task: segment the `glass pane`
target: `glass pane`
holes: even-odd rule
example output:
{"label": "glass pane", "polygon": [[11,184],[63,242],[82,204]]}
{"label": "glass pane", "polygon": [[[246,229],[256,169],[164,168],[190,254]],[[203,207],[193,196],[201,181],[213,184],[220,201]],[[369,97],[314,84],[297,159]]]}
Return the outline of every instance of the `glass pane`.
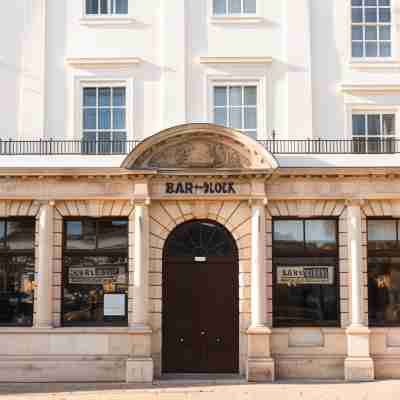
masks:
{"label": "glass pane", "polygon": [[104,249],[128,248],[128,222],[121,220],[104,220],[98,222],[98,249]]}
{"label": "glass pane", "polygon": [[83,105],[86,107],[96,107],[96,88],[84,88],[83,90],[84,98]]}
{"label": "glass pane", "polygon": [[254,139],[255,140],[257,140],[257,131],[255,130],[247,130],[245,131],[246,135],[247,135]]}
{"label": "glass pane", "polygon": [[66,233],[65,244],[67,249],[71,250],[94,250],[96,246],[96,224],[95,220],[87,219],[82,220],[66,221],[65,226]]}
{"label": "glass pane", "polygon": [[366,8],[364,9],[365,15],[365,22],[369,22],[369,23],[373,22],[377,22],[377,9],[375,8]]}
{"label": "glass pane", "polygon": [[100,13],[103,14],[108,14],[108,0],[100,0]]}
{"label": "glass pane", "polygon": [[226,0],[213,0],[213,11],[215,15],[221,14],[222,15],[226,14]]}
{"label": "glass pane", "polygon": [[370,325],[382,325],[399,324],[400,320],[400,258],[396,257],[368,257],[368,301],[369,321]]}
{"label": "glass pane", "polygon": [[352,40],[357,40],[362,41],[363,39],[363,30],[362,26],[352,26]]}
{"label": "glass pane", "polygon": [[391,43],[389,42],[381,42],[380,45],[380,56],[383,57],[391,57]]}
{"label": "glass pane", "polygon": [[86,14],[98,14],[98,0],[86,0]]}
{"label": "glass pane", "polygon": [[82,153],[85,154],[95,154],[96,152],[96,148],[97,144],[96,139],[96,132],[84,132],[83,135],[81,145]]}
{"label": "glass pane", "polygon": [[126,105],[126,92],[125,88],[121,87],[123,88],[113,88],[113,106],[116,107],[122,107]]}
{"label": "glass pane", "polygon": [[99,88],[99,106],[104,107],[109,107],[111,104],[111,89],[109,88]]}
{"label": "glass pane", "polygon": [[379,29],[379,40],[391,40],[391,30],[390,26],[380,26]]}
{"label": "glass pane", "polygon": [[283,252],[289,256],[293,252],[304,252],[304,243],[303,220],[276,220],[273,224],[273,235],[274,241],[273,243],[274,251]]}
{"label": "glass pane", "polygon": [[111,113],[110,109],[99,109],[99,129],[110,129],[111,127]]}
{"label": "glass pane", "polygon": [[257,129],[257,112],[256,108],[246,108],[244,111],[245,120],[244,121],[244,129],[254,130]]}
{"label": "glass pane", "polygon": [[230,106],[241,106],[242,104],[242,87],[230,87],[229,93],[230,91],[230,98],[229,103],[230,101]]}
{"label": "glass pane", "polygon": [[33,219],[23,219],[19,220],[11,220],[7,221],[7,245],[9,249],[16,250],[33,250],[34,246],[35,222]]}
{"label": "glass pane", "polygon": [[33,319],[33,307],[34,269],[34,256],[13,256],[6,259],[0,259],[0,325],[6,325],[31,326]]}
{"label": "glass pane", "polygon": [[[126,253],[116,256],[64,256],[64,278],[63,313],[62,317],[64,325],[92,325],[107,324],[126,325],[127,321],[127,297],[128,283],[127,260]],[[118,307],[114,308],[110,308],[109,301],[109,297],[103,297],[106,295],[115,295],[113,302],[117,303]]]}
{"label": "glass pane", "polygon": [[395,220],[368,220],[368,250],[380,250],[391,249],[397,246],[397,242],[396,235],[397,224]]}
{"label": "glass pane", "polygon": [[[320,326],[338,326],[339,322],[336,271],[337,258],[302,258],[287,257],[283,258],[275,258],[274,263],[277,279],[274,292],[273,312],[274,318],[274,325],[283,327],[319,325]],[[278,283],[278,277],[285,274],[289,281],[299,282],[296,284],[284,283]]]}
{"label": "glass pane", "polygon": [[241,5],[241,0],[228,0],[229,4],[229,13],[232,14],[237,14],[242,12]]}
{"label": "glass pane", "polygon": [[0,221],[0,248],[5,247],[6,243],[5,242],[6,239],[5,234],[5,227],[6,223],[3,219],[3,221]]}
{"label": "glass pane", "polygon": [[369,26],[365,27],[365,34],[366,40],[372,40],[376,41],[378,39],[377,32],[377,27],[375,26]]}
{"label": "glass pane", "polygon": [[361,23],[363,21],[362,14],[362,8],[352,8],[352,22],[355,23]]}
{"label": "glass pane", "polygon": [[389,0],[378,0],[378,5],[381,6],[389,6],[391,5],[391,1]]}
{"label": "glass pane", "polygon": [[393,114],[384,114],[383,117],[383,135],[391,135],[395,134],[395,115]]}
{"label": "glass pane", "polygon": [[244,0],[244,13],[256,13],[256,0]]}
{"label": "glass pane", "polygon": [[116,4],[115,11],[117,14],[127,14],[128,12],[128,0],[115,0]]}
{"label": "glass pane", "polygon": [[233,108],[231,109],[230,110],[230,122],[229,126],[232,128],[241,130],[243,126],[242,123],[242,109],[240,108]]}
{"label": "glass pane", "polygon": [[110,154],[111,152],[111,132],[99,132],[98,137],[98,149],[99,153],[104,154]]}
{"label": "glass pane", "polygon": [[113,153],[124,154],[126,153],[127,146],[126,139],[126,132],[114,132],[113,134],[112,151]]}
{"label": "glass pane", "polygon": [[336,251],[336,237],[337,225],[336,221],[332,220],[306,220],[305,223],[305,237],[306,245],[310,251],[311,250],[317,249],[320,251]]}
{"label": "glass pane", "polygon": [[363,137],[366,133],[366,125],[365,123],[366,119],[365,115],[359,114],[354,114],[352,117],[352,131],[353,135],[363,135]]}
{"label": "glass pane", "polygon": [[84,109],[83,112],[83,129],[96,129],[96,109]]}
{"label": "glass pane", "polygon": [[352,45],[352,57],[363,57],[363,43],[361,42],[353,42]]}
{"label": "glass pane", "polygon": [[125,109],[121,108],[123,109],[114,109],[113,112],[113,129],[125,129]]}
{"label": "glass pane", "polygon": [[378,55],[377,42],[366,42],[366,57],[375,57]]}
{"label": "glass pane", "polygon": [[246,86],[244,89],[244,104],[247,105],[257,105],[257,87],[255,86]]}
{"label": "glass pane", "polygon": [[227,88],[225,87],[214,87],[214,105],[217,106],[226,106],[227,104]]}
{"label": "glass pane", "polygon": [[225,108],[219,108],[214,110],[214,120],[215,124],[225,126],[227,126],[227,109]]}
{"label": "glass pane", "polygon": [[376,7],[377,5],[377,0],[365,0],[365,6],[371,6]]}
{"label": "glass pane", "polygon": [[391,21],[391,9],[389,8],[380,8],[379,11],[379,21],[381,22],[390,23]]}
{"label": "glass pane", "polygon": [[362,0],[351,0],[351,5],[354,6],[362,6]]}
{"label": "glass pane", "polygon": [[381,130],[380,127],[380,115],[372,115],[372,114],[367,116],[368,135],[380,135]]}

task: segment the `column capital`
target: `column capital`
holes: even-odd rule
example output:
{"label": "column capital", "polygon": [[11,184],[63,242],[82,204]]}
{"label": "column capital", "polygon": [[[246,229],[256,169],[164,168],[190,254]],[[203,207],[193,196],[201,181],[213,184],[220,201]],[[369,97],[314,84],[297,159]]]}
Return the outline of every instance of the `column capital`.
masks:
{"label": "column capital", "polygon": [[40,205],[41,206],[46,206],[55,207],[56,201],[54,200],[37,200],[37,201]]}
{"label": "column capital", "polygon": [[131,201],[130,201],[132,206],[142,206],[147,207],[151,205],[151,199],[149,198],[141,198],[137,199],[131,199]]}
{"label": "column capital", "polygon": [[345,203],[347,207],[352,206],[357,206],[361,207],[365,205],[366,201],[367,200],[362,199],[354,198],[350,199],[346,199]]}

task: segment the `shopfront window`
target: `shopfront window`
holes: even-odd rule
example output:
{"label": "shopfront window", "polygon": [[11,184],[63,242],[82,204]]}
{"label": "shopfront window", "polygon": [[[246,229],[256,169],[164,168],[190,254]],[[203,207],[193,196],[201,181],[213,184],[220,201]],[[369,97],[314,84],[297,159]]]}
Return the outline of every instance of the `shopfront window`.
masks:
{"label": "shopfront window", "polygon": [[62,316],[64,325],[127,325],[128,266],[128,221],[124,219],[87,219],[66,220],[64,224],[63,284]]}
{"label": "shopfront window", "polygon": [[399,220],[391,219],[368,219],[368,285],[369,323],[371,326],[400,325],[400,263]]}
{"label": "shopfront window", "polygon": [[16,219],[4,219],[0,220],[0,326],[32,326],[33,319],[34,279],[34,242],[35,222],[34,218],[20,218]]}
{"label": "shopfront window", "polygon": [[274,308],[274,325],[278,327],[303,326],[339,326],[338,277],[338,254],[337,231],[337,219],[276,219],[273,222],[273,236]]}

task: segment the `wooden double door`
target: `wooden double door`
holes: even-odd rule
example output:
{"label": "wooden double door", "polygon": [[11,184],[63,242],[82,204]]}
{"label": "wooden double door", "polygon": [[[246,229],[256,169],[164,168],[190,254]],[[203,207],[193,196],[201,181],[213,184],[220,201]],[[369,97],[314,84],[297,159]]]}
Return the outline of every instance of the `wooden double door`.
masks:
{"label": "wooden double door", "polygon": [[222,226],[210,221],[191,221],[180,226],[170,235],[164,250],[163,277],[162,359],[163,373],[238,373],[239,345],[238,297],[238,264],[236,246],[229,232]]}

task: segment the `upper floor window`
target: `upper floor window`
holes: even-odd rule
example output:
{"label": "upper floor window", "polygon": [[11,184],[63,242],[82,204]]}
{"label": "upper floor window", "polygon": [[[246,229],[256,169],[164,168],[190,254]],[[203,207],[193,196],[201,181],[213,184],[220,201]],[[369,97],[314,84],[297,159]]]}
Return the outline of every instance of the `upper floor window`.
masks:
{"label": "upper floor window", "polygon": [[83,152],[88,153],[98,153],[102,154],[113,153],[125,153],[127,135],[126,112],[126,88],[119,86],[102,86],[100,87],[84,87],[83,92],[82,113],[83,119],[82,123],[83,127]]}
{"label": "upper floor window", "polygon": [[351,0],[352,45],[352,57],[391,57],[392,53],[391,36],[392,21],[391,10],[391,0]]}
{"label": "upper floor window", "polygon": [[256,14],[256,4],[257,0],[213,0],[213,9],[214,15],[233,15],[252,14]]}
{"label": "upper floor window", "polygon": [[128,0],[86,0],[85,7],[87,15],[109,15],[128,14]]}
{"label": "upper floor window", "polygon": [[372,153],[393,152],[395,143],[393,139],[395,134],[395,113],[363,113],[359,112],[352,115],[352,130],[353,140],[356,152],[365,153]]}
{"label": "upper floor window", "polygon": [[257,137],[257,86],[228,86],[214,86],[214,121],[216,124],[240,130],[252,137],[256,139]]}

